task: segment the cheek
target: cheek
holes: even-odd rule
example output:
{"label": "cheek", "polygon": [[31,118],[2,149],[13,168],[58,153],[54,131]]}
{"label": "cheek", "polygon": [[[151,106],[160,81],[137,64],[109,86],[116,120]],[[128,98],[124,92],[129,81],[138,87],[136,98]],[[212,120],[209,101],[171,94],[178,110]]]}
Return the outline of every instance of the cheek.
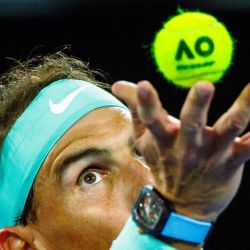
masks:
{"label": "cheek", "polygon": [[[85,194],[80,194],[75,195],[69,203],[67,203],[66,211],[64,211],[64,214],[67,214],[67,220],[65,220],[65,226],[67,223],[68,230],[64,233],[68,235],[70,241],[72,240],[76,241],[81,242],[81,245],[89,245],[94,243],[100,246],[103,245],[108,245],[107,250],[112,242],[116,238],[123,227],[130,214],[130,213],[123,204],[122,198],[119,199],[112,191],[112,189],[110,193],[104,192],[97,192],[97,189],[100,191],[99,187],[91,191]],[[105,247],[100,248],[105,250]]]}
{"label": "cheek", "polygon": [[[52,242],[56,249],[109,249],[111,243],[116,238],[123,227],[130,213],[123,205],[124,203],[122,197],[117,197],[117,194],[111,190],[116,190],[110,186],[102,184],[93,188],[86,192],[83,192],[78,189],[65,192],[62,201],[55,197],[55,199],[51,199],[51,205],[45,209],[46,211],[41,219],[42,232],[46,235],[50,242]],[[53,208],[49,213],[50,207]]]}

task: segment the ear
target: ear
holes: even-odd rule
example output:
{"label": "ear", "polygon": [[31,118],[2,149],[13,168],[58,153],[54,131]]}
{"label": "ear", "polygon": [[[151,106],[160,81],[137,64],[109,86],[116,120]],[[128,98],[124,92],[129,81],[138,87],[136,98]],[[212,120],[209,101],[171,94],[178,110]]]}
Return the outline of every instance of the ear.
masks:
{"label": "ear", "polygon": [[37,249],[35,246],[34,242],[35,242],[34,232],[33,230],[26,226],[15,226],[11,227],[7,227],[3,229],[0,230],[0,249],[3,250],[33,250]]}

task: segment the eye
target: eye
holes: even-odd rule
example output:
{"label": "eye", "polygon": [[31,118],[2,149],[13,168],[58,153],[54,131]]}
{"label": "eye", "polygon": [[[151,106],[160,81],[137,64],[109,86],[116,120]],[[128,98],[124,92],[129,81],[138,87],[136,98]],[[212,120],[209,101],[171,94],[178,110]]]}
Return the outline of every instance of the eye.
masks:
{"label": "eye", "polygon": [[83,172],[80,176],[78,181],[79,185],[83,186],[84,187],[90,187],[98,183],[103,180],[103,179],[106,175],[103,170],[97,169],[88,169],[84,171]]}

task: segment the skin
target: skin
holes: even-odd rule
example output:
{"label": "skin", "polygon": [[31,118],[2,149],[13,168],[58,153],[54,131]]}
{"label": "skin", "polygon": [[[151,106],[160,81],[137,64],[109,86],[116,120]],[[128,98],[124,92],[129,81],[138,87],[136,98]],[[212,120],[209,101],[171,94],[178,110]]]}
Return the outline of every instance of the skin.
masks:
{"label": "skin", "polygon": [[[131,212],[131,208],[142,185],[152,182],[165,197],[171,201],[177,212],[193,218],[208,221],[215,221],[232,200],[238,189],[241,181],[244,162],[248,160],[250,155],[250,133],[241,135],[249,123],[250,111],[250,85],[246,86],[231,108],[211,127],[206,126],[207,115],[214,91],[213,85],[206,82],[200,82],[191,89],[180,113],[180,120],[171,117],[162,106],[155,90],[149,82],[143,81],[136,85],[128,82],[117,82],[112,89],[113,93],[127,103],[130,108],[132,117],[116,108],[104,108],[93,111],[84,117],[71,127],[55,146],[46,159],[36,179],[35,186],[34,198],[38,214],[38,223],[30,223],[24,227],[17,226],[5,229],[6,239],[3,244],[3,249],[53,249],[108,249],[122,228]],[[69,165],[60,183],[56,171],[67,157],[89,147],[95,147],[108,150],[111,155],[93,156],[85,157]],[[90,186],[86,186],[82,177],[86,172],[85,167],[92,168],[92,174],[96,172],[102,181]],[[134,147],[128,144],[128,137],[133,137],[134,145],[142,155],[145,163],[150,167],[150,171],[138,158],[135,154]],[[194,246],[177,241],[170,243],[180,249],[199,249],[201,246]]]}
{"label": "skin", "polygon": [[[151,176],[149,169],[143,165],[135,153],[133,145],[129,144],[128,139],[132,134],[131,118],[128,112],[118,108],[100,108],[88,114],[71,127],[55,146],[45,161],[37,178],[35,186],[35,194],[34,198],[38,208],[38,222],[31,226],[36,230],[38,230],[45,240],[47,249],[109,249],[112,240],[116,238],[130,214],[131,210],[141,186],[149,183]],[[98,156],[92,153],[72,163],[65,165],[69,168],[64,172],[59,182],[56,169],[60,168],[63,162],[66,158],[88,148],[93,148],[110,151],[107,154]],[[98,178],[93,184],[88,184],[83,178],[87,173]]]}
{"label": "skin", "polygon": [[178,212],[194,218],[209,221],[215,221],[232,200],[238,190],[242,176],[244,162],[250,158],[250,133],[242,134],[249,122],[250,114],[250,83],[246,86],[230,108],[217,121],[212,127],[207,127],[207,115],[215,88],[210,82],[200,82],[193,86],[188,95],[180,113],[180,120],[173,119],[162,106],[156,91],[148,81],[141,81],[136,85],[126,82],[118,82],[113,87],[113,92],[127,103],[132,111],[136,146],[145,158],[146,162],[150,166],[158,188],[164,196],[174,203],[175,208]]}

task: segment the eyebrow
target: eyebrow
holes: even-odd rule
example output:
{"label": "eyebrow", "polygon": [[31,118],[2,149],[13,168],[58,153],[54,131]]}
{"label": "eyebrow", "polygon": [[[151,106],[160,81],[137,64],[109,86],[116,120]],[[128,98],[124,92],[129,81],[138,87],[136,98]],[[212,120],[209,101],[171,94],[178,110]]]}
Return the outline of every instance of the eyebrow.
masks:
{"label": "eyebrow", "polygon": [[81,159],[89,157],[111,157],[112,155],[111,150],[103,149],[101,149],[94,147],[90,148],[88,148],[82,151],[80,151],[65,158],[60,166],[56,169],[56,175],[60,183],[64,174],[70,167],[72,163],[76,162]]}

